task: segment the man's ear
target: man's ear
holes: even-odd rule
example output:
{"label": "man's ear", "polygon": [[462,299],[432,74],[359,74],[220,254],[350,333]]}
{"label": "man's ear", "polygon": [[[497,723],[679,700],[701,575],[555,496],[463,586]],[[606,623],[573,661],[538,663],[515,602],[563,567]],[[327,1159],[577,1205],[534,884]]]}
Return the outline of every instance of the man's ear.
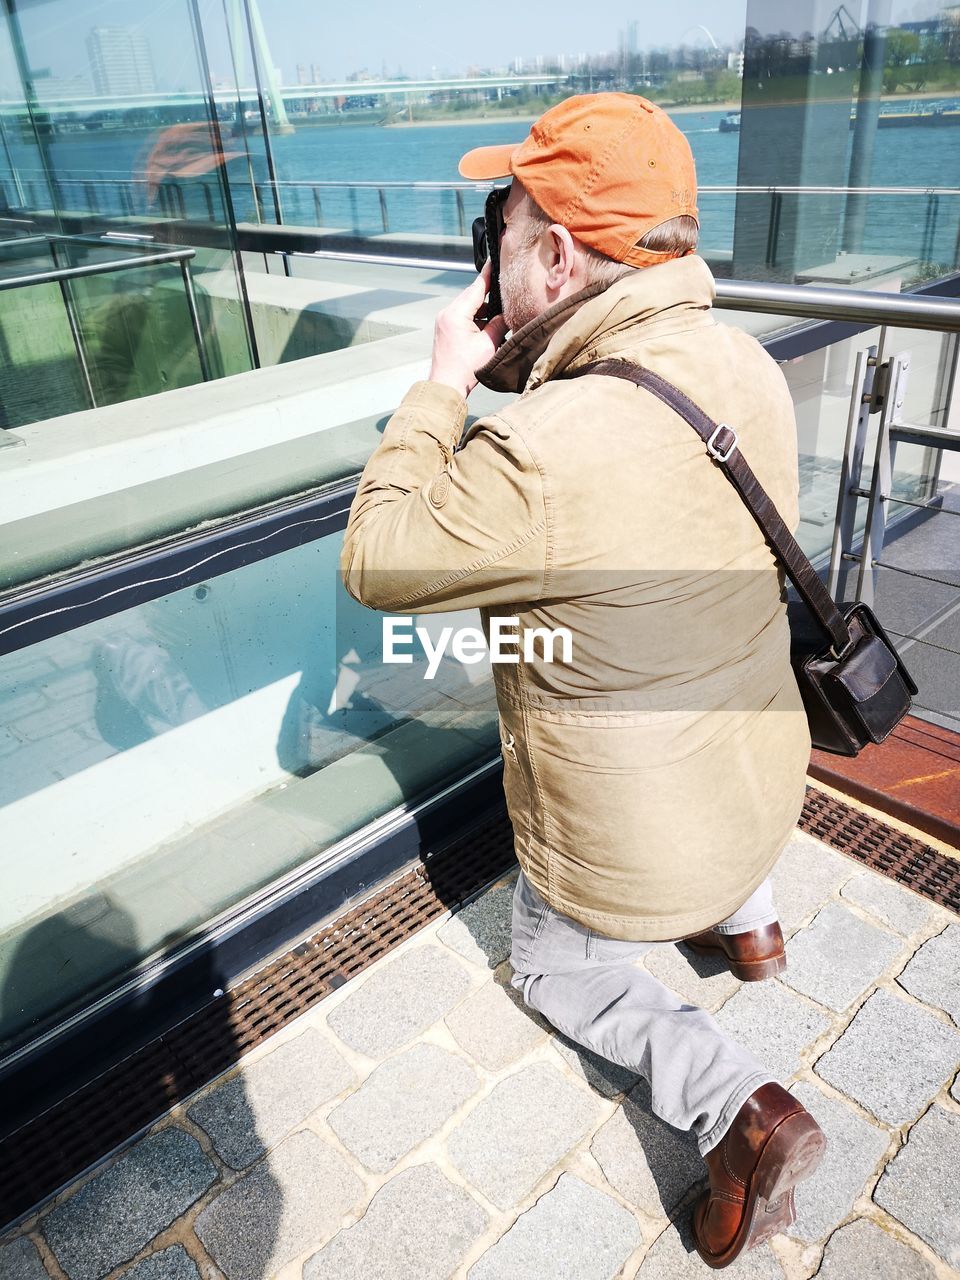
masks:
{"label": "man's ear", "polygon": [[553,224],[548,228],[546,238],[548,255],[545,284],[549,290],[559,290],[568,283],[576,268],[576,252],[573,237],[566,228],[558,224]]}

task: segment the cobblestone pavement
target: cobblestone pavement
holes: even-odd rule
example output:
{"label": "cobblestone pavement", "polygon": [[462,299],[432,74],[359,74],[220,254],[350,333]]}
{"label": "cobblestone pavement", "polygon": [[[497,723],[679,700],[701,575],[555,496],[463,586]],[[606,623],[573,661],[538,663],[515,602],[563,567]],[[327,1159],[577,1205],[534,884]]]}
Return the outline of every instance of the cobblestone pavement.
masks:
{"label": "cobblestone pavement", "polygon": [[[0,1280],[378,1280],[678,1280],[711,1274],[692,1251],[687,1220],[705,1171],[693,1142],[650,1115],[646,1082],[577,1049],[524,1009],[507,983],[511,876],[454,916],[437,922],[374,965],[27,1219],[0,1242]],[[686,999],[705,1006],[788,1082],[828,1135],[828,1153],[815,1178],[799,1189],[797,1224],[728,1268],[729,1275],[776,1280],[917,1280],[960,1276],[960,1230],[955,1179],[960,1161],[960,926],[952,915],[797,832],[774,875],[790,958],[783,979],[743,987],[714,962],[666,944],[643,957],[647,967]]]}

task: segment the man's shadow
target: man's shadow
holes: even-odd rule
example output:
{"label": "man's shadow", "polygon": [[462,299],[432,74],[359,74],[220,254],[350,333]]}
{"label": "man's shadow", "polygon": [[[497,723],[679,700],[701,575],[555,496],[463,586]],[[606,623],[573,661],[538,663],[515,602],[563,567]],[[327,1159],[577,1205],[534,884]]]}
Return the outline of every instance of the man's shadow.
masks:
{"label": "man's shadow", "polygon": [[[142,1235],[122,1224],[129,1195],[160,1203],[174,1198],[185,1207],[221,1194],[224,1180],[250,1175],[249,1196],[255,1196],[258,1270],[248,1257],[242,1271],[252,1280],[274,1273],[272,1257],[283,1209],[283,1193],[257,1134],[257,1113],[247,1100],[246,1072],[212,1087],[196,1115],[161,1119],[215,1076],[229,1070],[241,1057],[238,1035],[212,946],[202,945],[190,977],[193,991],[206,991],[208,1002],[197,1014],[178,1025],[176,1007],[154,987],[126,1002],[122,1012],[105,1012],[91,1031],[76,1033],[59,1053],[47,1046],[6,1094],[0,1138],[4,1155],[0,1200],[0,1229],[75,1180],[89,1167],[134,1139],[130,1148],[42,1219],[43,1233],[62,1267],[70,1274],[86,1253],[102,1257],[107,1271],[131,1260],[150,1246],[156,1223],[144,1225]],[[0,943],[0,1002],[1,1052],[6,1058],[117,988],[144,961],[134,917],[96,890]],[[229,1275],[239,1262],[237,1224],[230,1224],[245,1194],[235,1185],[224,1192],[229,1208],[198,1219],[196,1229],[205,1247]],[[162,1251],[164,1264],[174,1270],[183,1263],[176,1246]],[[234,1157],[237,1131],[243,1131],[243,1157]]]}

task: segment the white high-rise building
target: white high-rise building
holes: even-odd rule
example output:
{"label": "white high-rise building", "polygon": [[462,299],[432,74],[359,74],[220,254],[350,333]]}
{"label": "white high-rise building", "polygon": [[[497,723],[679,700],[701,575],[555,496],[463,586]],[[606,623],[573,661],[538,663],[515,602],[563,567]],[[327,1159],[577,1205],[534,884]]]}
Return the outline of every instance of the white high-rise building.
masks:
{"label": "white high-rise building", "polygon": [[87,44],[92,76],[97,93],[103,96],[121,96],[148,93],[156,90],[156,77],[148,41],[143,33],[133,28],[121,27],[96,27],[88,34]]}

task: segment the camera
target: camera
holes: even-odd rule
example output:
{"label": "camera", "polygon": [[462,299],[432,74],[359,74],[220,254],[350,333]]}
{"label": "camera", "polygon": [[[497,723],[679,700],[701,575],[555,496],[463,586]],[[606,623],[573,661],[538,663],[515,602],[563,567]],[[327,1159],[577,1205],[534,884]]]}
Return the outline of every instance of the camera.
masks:
{"label": "camera", "polygon": [[493,188],[486,198],[483,216],[476,218],[472,225],[474,256],[477,272],[481,271],[488,257],[491,263],[490,286],[486,304],[479,316],[486,322],[502,312],[499,284],[500,241],[504,228],[503,207],[509,194],[510,187]]}

